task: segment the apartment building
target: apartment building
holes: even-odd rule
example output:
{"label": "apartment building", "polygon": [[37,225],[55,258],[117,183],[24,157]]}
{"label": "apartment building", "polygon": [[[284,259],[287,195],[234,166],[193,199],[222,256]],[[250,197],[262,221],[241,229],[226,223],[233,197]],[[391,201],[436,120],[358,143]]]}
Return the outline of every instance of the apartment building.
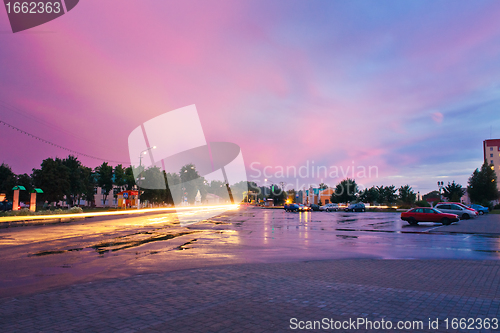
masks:
{"label": "apartment building", "polygon": [[[500,181],[500,139],[490,139],[488,140],[484,140],[483,144],[484,152],[484,157],[487,161],[488,163],[493,165],[498,180]],[[498,181],[496,186],[500,186],[499,185]],[[500,187],[499,187],[499,191],[500,191]]]}

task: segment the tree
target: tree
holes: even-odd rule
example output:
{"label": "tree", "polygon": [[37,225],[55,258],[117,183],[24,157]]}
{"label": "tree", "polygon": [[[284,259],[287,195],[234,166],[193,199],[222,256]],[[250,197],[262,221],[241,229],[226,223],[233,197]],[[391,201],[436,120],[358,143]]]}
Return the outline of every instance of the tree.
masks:
{"label": "tree", "polygon": [[141,200],[147,200],[152,203],[156,203],[157,204],[165,202],[166,198],[166,188],[159,188],[166,185],[164,175],[161,169],[156,166],[152,166],[144,171],[140,177],[145,177],[141,184],[141,189],[144,193],[141,193]]}
{"label": "tree", "polygon": [[40,188],[44,191],[43,198],[48,201],[49,204],[54,202],[63,201],[65,194],[70,186],[70,177],[68,168],[63,164],[61,159],[57,158],[55,159],[49,158],[42,161],[41,169],[33,169],[33,173],[32,176],[35,187]]}
{"label": "tree", "polygon": [[195,198],[198,191],[201,185],[199,181],[194,181],[197,179],[201,179],[200,175],[193,164],[187,164],[181,168],[179,175],[183,184],[184,192],[188,202],[191,204],[194,204]]}
{"label": "tree", "polygon": [[134,171],[133,166],[130,166],[125,169],[125,185],[127,190],[133,190],[136,183],[134,175]]}
{"label": "tree", "polygon": [[19,200],[22,202],[29,202],[30,200],[30,192],[33,188],[33,182],[31,176],[25,173],[25,174],[18,175],[17,178],[16,185],[20,185],[25,187],[26,191],[20,191],[19,196]]}
{"label": "tree", "polygon": [[291,189],[287,191],[287,200],[292,203],[296,203],[296,193],[295,189]]}
{"label": "tree", "polygon": [[385,197],[386,191],[385,193],[385,188],[382,184],[382,186],[377,186],[376,188],[378,200],[377,199],[378,203],[385,203]]}
{"label": "tree", "polygon": [[[80,167],[81,171],[82,182],[83,184],[82,196],[86,201],[88,206],[92,206],[95,205],[95,190],[97,183],[96,176],[89,167],[82,166]],[[79,198],[78,201],[79,204]]]}
{"label": "tree", "polygon": [[472,202],[479,203],[484,205],[488,205],[490,201],[498,199],[498,195],[497,180],[493,165],[488,165],[487,161],[485,160],[480,170],[478,169],[475,170],[469,179],[468,184],[467,190],[469,197]]}
{"label": "tree", "polygon": [[207,189],[208,193],[214,194],[221,197],[227,197],[227,189],[226,191],[223,181],[213,180],[207,185]]}
{"label": "tree", "polygon": [[66,159],[62,160],[62,164],[67,167],[68,171],[69,181],[69,185],[65,192],[66,198],[66,202],[72,206],[74,205],[75,199],[81,195],[84,190],[84,186],[81,173],[82,169],[81,168],[81,162],[77,160],[76,156],[69,155]]}
{"label": "tree", "polygon": [[[231,185],[230,187],[233,198],[235,204],[241,202],[244,198],[244,194],[249,192],[248,191],[249,187],[249,182],[247,181],[241,181],[239,182]],[[203,192],[202,194],[202,199],[203,197]]]}
{"label": "tree", "polygon": [[398,198],[401,203],[405,205],[410,205],[410,206],[414,204],[416,199],[416,195],[412,189],[412,187],[408,185],[403,185],[405,186],[401,186],[398,190]]}
{"label": "tree", "polygon": [[169,204],[175,205],[176,201],[177,203],[181,202],[182,198],[183,195],[179,185],[182,182],[180,177],[179,174],[175,173],[165,173],[164,171],[165,184],[166,182],[167,188],[166,197],[165,202]]}
{"label": "tree", "polygon": [[263,191],[263,187],[259,187],[256,182],[249,182],[249,192],[251,193],[251,197],[255,200],[257,201],[262,199],[264,198]]}
{"label": "tree", "polygon": [[442,194],[449,200],[447,201],[455,202],[459,202],[461,201],[461,197],[464,195],[465,191],[462,186],[454,181],[450,184],[448,181],[448,185],[443,189],[444,193]]}
{"label": "tree", "polygon": [[394,185],[390,185],[392,186],[386,186],[385,189],[385,198],[386,202],[390,205],[392,205],[397,202],[397,197],[396,192],[397,190]]}
{"label": "tree", "polygon": [[128,190],[133,190],[136,184],[135,182],[134,171],[134,167],[132,166],[130,166],[125,169],[125,188]]}
{"label": "tree", "polygon": [[286,196],[286,192],[281,189],[278,185],[274,184],[272,184],[270,188],[269,196],[268,198],[273,200],[274,205],[283,205],[286,200],[287,194]]}
{"label": "tree", "polygon": [[337,183],[336,188],[330,199],[332,203],[348,203],[356,199],[356,195],[355,195],[358,191],[358,187],[354,179],[346,178],[348,179],[342,180],[338,185]]}
{"label": "tree", "polygon": [[247,188],[248,188],[247,192],[247,196],[246,196],[248,201],[254,200],[256,199],[258,195],[260,190],[258,186],[255,182],[248,181],[247,184]]}
{"label": "tree", "polygon": [[0,166],[0,193],[5,193],[6,195],[7,200],[12,201],[13,197],[13,192],[12,188],[17,185],[16,184],[16,176],[12,171],[10,167],[6,164],[2,163]]}
{"label": "tree", "polygon": [[324,183],[320,183],[319,185],[319,189],[322,190],[329,188],[327,187],[329,186]]}
{"label": "tree", "polygon": [[379,198],[379,193],[376,187],[372,186],[371,188],[363,190],[360,194],[359,196],[359,200],[366,203],[370,203],[370,205],[374,205],[375,202],[378,202]]}
{"label": "tree", "polygon": [[114,174],[113,181],[114,185],[118,187],[121,191],[127,184],[126,169],[123,168],[122,164],[118,164],[114,169]]}
{"label": "tree", "polygon": [[95,172],[97,175],[97,184],[101,189],[103,203],[106,199],[109,194],[109,193],[113,188],[113,167],[109,166],[107,162],[103,162],[100,166],[96,167]]}
{"label": "tree", "polygon": [[382,203],[386,204],[390,206],[394,204],[396,202],[397,198],[396,192],[397,190],[394,185],[390,185],[392,186],[381,186],[377,187],[377,189],[379,196],[379,202]]}

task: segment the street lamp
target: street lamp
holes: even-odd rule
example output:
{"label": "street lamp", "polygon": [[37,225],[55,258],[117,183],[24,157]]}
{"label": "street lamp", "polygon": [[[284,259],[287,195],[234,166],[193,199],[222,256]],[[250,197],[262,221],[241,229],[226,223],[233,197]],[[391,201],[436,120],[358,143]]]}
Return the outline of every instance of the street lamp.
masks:
{"label": "street lamp", "polygon": [[148,152],[149,151],[153,149],[156,149],[156,146],[152,146],[154,147],[149,147],[141,152],[139,157],[140,161],[139,167],[140,171],[140,173],[138,179],[138,188],[137,209],[140,209],[140,184],[142,179],[144,179],[145,178],[141,178],[142,170],[142,158],[144,154],[145,156]]}
{"label": "street lamp", "polygon": [[438,181],[437,183],[439,190],[440,199],[442,202],[442,198],[441,193],[444,186],[444,182],[442,181]]}

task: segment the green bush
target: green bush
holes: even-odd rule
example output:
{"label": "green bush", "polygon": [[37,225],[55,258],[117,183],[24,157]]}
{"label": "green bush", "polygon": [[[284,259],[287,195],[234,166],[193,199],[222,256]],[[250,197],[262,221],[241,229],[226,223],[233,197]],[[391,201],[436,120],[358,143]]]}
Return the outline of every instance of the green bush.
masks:
{"label": "green bush", "polygon": [[428,202],[424,200],[419,200],[421,201],[416,201],[415,203],[417,207],[431,207],[431,206]]}
{"label": "green bush", "polygon": [[17,211],[17,216],[27,216],[32,215],[32,212],[27,208],[22,208],[21,210]]}
{"label": "green bush", "polygon": [[74,214],[83,213],[83,209],[80,207],[75,207],[77,206],[70,208],[68,211],[69,213]]}
{"label": "green bush", "polygon": [[83,209],[79,207],[73,207],[67,210],[59,209],[53,210],[41,210],[34,212],[30,211],[28,208],[24,208],[20,210],[16,211],[8,211],[4,213],[0,213],[0,216],[27,216],[42,215],[63,214],[76,214],[83,213]]}
{"label": "green bush", "polygon": [[8,216],[27,216],[34,215],[34,212],[32,212],[27,208],[22,208],[21,210],[13,211],[8,211],[1,215]]}

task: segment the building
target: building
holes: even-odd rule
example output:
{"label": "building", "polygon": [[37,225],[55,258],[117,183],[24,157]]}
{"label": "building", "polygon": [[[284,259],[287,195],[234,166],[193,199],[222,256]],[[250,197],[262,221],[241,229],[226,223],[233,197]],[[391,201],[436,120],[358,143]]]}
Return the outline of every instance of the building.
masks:
{"label": "building", "polygon": [[309,189],[304,191],[305,197],[303,201],[304,204],[319,204],[320,201],[322,206],[323,205],[330,203],[332,194],[336,191],[335,190],[334,188],[329,188],[323,189],[310,187]]}
{"label": "building", "polygon": [[114,186],[113,187],[113,188],[103,200],[103,192],[102,188],[98,187],[97,186],[94,190],[94,202],[96,207],[116,207],[118,206],[118,202],[117,198],[115,198],[121,190],[121,188]]}
{"label": "building", "polygon": [[330,187],[319,191],[319,199],[320,199],[322,204],[324,205],[330,203],[331,201],[332,194],[336,193],[335,192],[335,189]]}
{"label": "building", "polygon": [[208,192],[205,196],[205,200],[204,204],[219,204],[221,202],[221,198],[217,195],[209,193]]}
{"label": "building", "polygon": [[118,207],[122,208],[126,208],[137,207],[138,195],[138,191],[130,190],[126,190],[128,191],[122,191],[117,194]]}
{"label": "building", "polygon": [[318,200],[318,196],[320,189],[318,188],[313,188],[312,186],[307,190],[305,190],[305,193],[304,204],[308,205],[313,204],[317,204]]}
{"label": "building", "polygon": [[[498,180],[500,180],[500,139],[491,139],[489,140],[484,140],[483,144],[484,158],[487,162],[493,166]],[[497,187],[499,186],[499,182],[497,182]],[[499,189],[500,192],[500,186]]]}
{"label": "building", "polygon": [[[94,199],[92,203],[90,203],[83,199],[81,199],[75,204],[83,206],[91,205],[95,207],[115,207],[119,206],[118,194],[121,193],[121,188],[113,186],[113,188],[103,200],[103,192],[102,188],[98,187],[94,188]],[[66,205],[64,201],[60,203],[62,206]],[[133,205],[136,205],[135,201]]]}

